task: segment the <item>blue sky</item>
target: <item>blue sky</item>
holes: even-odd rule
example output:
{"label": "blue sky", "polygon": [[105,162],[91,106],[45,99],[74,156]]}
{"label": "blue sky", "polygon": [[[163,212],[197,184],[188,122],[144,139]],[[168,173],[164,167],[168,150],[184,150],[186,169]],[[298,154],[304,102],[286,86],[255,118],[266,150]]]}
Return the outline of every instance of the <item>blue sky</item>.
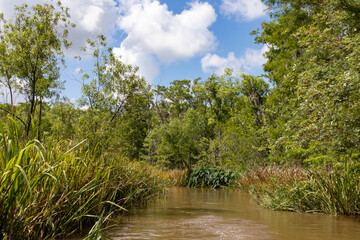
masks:
{"label": "blue sky", "polygon": [[[80,54],[79,47],[84,45],[86,38],[94,38],[95,34],[102,33],[107,37],[109,44],[125,63],[139,66],[141,75],[151,84],[168,85],[171,81],[181,79],[194,79],[198,77],[206,78],[213,73],[221,74],[225,66],[251,74],[258,75],[262,73],[262,65],[265,61],[263,54],[267,49],[263,46],[254,44],[254,37],[249,35],[252,29],[261,28],[261,22],[267,19],[264,6],[260,0],[209,0],[205,1],[181,0],[62,0],[63,4],[69,7],[72,21],[78,26],[71,31],[69,36],[75,45],[67,52],[67,68],[62,71],[61,79],[66,80],[65,89],[62,94],[70,99],[79,98],[81,89],[80,77],[76,72],[80,68],[86,71],[91,71],[91,60],[86,60],[80,62],[73,60],[73,56]],[[5,13],[5,18],[11,18],[13,6],[25,3],[42,3],[46,0],[35,1],[17,0],[0,0],[0,11]]]}

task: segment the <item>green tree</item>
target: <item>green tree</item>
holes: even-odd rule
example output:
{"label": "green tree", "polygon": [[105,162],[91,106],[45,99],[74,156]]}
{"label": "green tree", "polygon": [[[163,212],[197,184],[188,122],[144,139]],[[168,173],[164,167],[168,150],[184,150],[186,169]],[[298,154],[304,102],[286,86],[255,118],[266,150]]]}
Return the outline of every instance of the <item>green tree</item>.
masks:
{"label": "green tree", "polygon": [[[138,68],[130,65],[126,65],[120,61],[118,57],[113,54],[112,48],[106,48],[105,36],[99,34],[96,41],[88,40],[88,45],[93,54],[94,66],[92,72],[83,74],[84,83],[82,89],[83,94],[80,100],[80,104],[87,109],[83,111],[79,123],[80,131],[80,135],[85,137],[89,140],[91,145],[95,145],[100,142],[109,148],[115,147],[120,149],[127,156],[132,158],[139,157],[142,146],[149,124],[149,110],[151,106],[152,91],[150,87],[143,78],[138,75]],[[119,132],[119,128],[125,132]]]}
{"label": "green tree", "polygon": [[287,129],[291,136],[287,135],[289,154],[293,154],[291,149],[303,149],[303,160],[312,164],[322,164],[328,161],[342,161],[359,159],[358,151],[360,147],[359,135],[360,129],[360,93],[360,73],[359,58],[360,47],[359,43],[360,37],[359,29],[360,25],[360,20],[355,18],[356,14],[352,8],[348,9],[343,7],[337,9],[338,5],[326,4],[321,12],[317,13],[312,24],[298,30],[299,44],[307,50],[297,62],[298,66],[306,63],[306,67],[300,73],[296,95],[298,106],[294,111],[294,116],[289,123]]}
{"label": "green tree", "polygon": [[44,119],[48,124],[49,135],[55,137],[59,139],[75,139],[77,131],[77,127],[80,116],[81,110],[77,108],[75,104],[65,99],[57,101],[51,105],[49,110],[46,113]]}
{"label": "green tree", "polygon": [[358,135],[359,130],[358,105],[359,65],[359,16],[360,4],[356,1],[346,1],[338,0],[321,2],[317,1],[281,0],[263,1],[268,7],[268,11],[273,20],[262,25],[262,31],[256,38],[257,42],[269,45],[269,51],[266,55],[268,60],[264,68],[269,79],[274,85],[266,103],[267,122],[269,126],[267,133],[271,142],[273,159],[297,162],[295,163],[334,161],[355,158],[359,148]]}
{"label": "green tree", "polygon": [[192,109],[189,109],[182,118],[173,119],[170,123],[162,125],[157,128],[154,128],[149,134],[145,141],[145,145],[147,149],[147,154],[146,158],[152,163],[161,165],[172,169],[175,168],[185,168],[191,171],[192,167],[199,161],[200,154],[203,149],[202,145],[205,140],[208,129],[205,117]]}
{"label": "green tree", "polygon": [[[15,8],[15,17],[13,22],[6,22],[3,26],[3,40],[6,44],[1,47],[6,49],[1,51],[6,55],[10,50],[13,54],[11,64],[2,64],[3,74],[7,71],[9,75],[6,79],[16,76],[20,81],[18,85],[20,93],[24,94],[29,104],[25,132],[28,137],[32,121],[37,107],[39,104],[39,111],[38,124],[41,125],[42,103],[44,99],[54,96],[55,92],[61,85],[59,81],[59,62],[63,55],[62,49],[69,46],[70,42],[67,41],[68,27],[70,26],[68,10],[58,1],[56,6],[50,4],[36,5],[30,9],[26,4]],[[9,67],[13,68],[13,71],[8,71]]]}
{"label": "green tree", "polygon": [[[0,33],[0,83],[5,87],[8,89],[10,95],[11,111],[10,109],[11,115],[14,119],[14,94],[16,82],[15,70],[14,66],[13,55],[15,55],[14,49],[10,48],[8,40],[6,36],[5,27],[7,23],[5,19],[4,20],[3,15],[0,15],[0,26],[1,24]],[[4,109],[2,110],[6,111],[8,110]]]}
{"label": "green tree", "polygon": [[249,75],[242,74],[242,80],[240,86],[240,92],[249,99],[253,106],[253,110],[255,114],[256,118],[256,124],[259,128],[260,127],[264,124],[266,125],[266,121],[263,106],[266,100],[266,97],[269,92],[269,84],[259,77],[256,77]]}

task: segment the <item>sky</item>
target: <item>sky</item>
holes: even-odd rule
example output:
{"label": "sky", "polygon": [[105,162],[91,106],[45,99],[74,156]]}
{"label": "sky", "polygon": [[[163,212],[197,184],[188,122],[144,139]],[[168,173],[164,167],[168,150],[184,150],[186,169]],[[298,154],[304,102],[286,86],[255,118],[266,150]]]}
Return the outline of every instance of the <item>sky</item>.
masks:
{"label": "sky", "polygon": [[[61,70],[61,79],[66,81],[65,88],[62,95],[70,99],[78,99],[81,94],[81,77],[78,73],[80,68],[85,72],[91,71],[91,60],[84,56],[82,61],[74,60],[74,56],[82,54],[79,50],[84,45],[87,38],[93,39],[97,34],[101,33],[105,35],[109,46],[113,47],[114,52],[123,63],[139,66],[139,74],[145,77],[146,81],[153,86],[158,84],[168,86],[171,81],[185,79],[194,79],[200,77],[204,80],[213,73],[222,74],[225,67],[229,67],[248,74],[258,75],[263,73],[262,66],[265,62],[263,55],[267,50],[266,46],[254,44],[254,36],[249,35],[251,31],[261,27],[261,22],[268,19],[265,12],[265,7],[260,0],[121,0],[61,0],[64,5],[70,8],[71,21],[77,26],[70,31],[69,38],[73,43],[72,47],[66,51],[66,68]],[[49,2],[44,0],[35,1],[23,0],[0,0],[0,12],[4,13],[5,19],[11,19],[13,15],[13,9],[15,5],[40,3]]]}

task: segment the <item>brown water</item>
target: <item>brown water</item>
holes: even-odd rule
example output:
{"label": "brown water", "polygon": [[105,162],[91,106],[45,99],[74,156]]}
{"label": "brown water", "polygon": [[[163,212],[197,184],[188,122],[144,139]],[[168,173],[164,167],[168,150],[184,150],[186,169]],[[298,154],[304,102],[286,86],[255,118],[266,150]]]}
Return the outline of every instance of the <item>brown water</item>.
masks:
{"label": "brown water", "polygon": [[222,239],[226,240],[239,239],[245,239],[308,240],[322,239],[326,240],[353,239],[360,239],[360,218],[341,217],[319,214],[311,214],[271,211],[257,206],[250,198],[248,194],[241,191],[201,189],[171,188],[165,198],[145,209],[135,211],[125,217],[124,222],[110,232],[110,236],[114,239],[209,239]]}

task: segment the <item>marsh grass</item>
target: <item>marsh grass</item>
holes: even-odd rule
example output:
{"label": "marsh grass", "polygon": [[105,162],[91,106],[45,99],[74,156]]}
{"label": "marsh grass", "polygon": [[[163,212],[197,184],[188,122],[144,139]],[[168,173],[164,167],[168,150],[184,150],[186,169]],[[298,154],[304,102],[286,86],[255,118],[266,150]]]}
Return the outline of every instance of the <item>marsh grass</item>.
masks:
{"label": "marsh grass", "polygon": [[250,192],[260,205],[276,210],[322,213],[349,215],[359,215],[360,211],[360,193],[359,172],[351,169],[351,164],[345,164],[343,168],[328,170],[307,170],[300,168],[266,168],[244,174],[239,180],[239,187]]}
{"label": "marsh grass", "polygon": [[160,177],[165,183],[166,181],[167,186],[186,186],[187,182],[188,172],[187,170],[179,169],[165,170],[167,169],[154,169],[153,172],[153,174]]}
{"label": "marsh grass", "polygon": [[0,239],[51,239],[65,237],[75,232],[79,232],[87,226],[95,225],[91,234],[100,236],[101,229],[110,214],[123,211],[137,204],[144,204],[163,191],[164,185],[162,179],[152,174],[152,169],[145,164],[120,159],[102,152],[98,149],[89,150],[81,143],[75,145],[70,142],[49,140],[44,143],[34,140],[23,142],[18,133],[16,125],[13,123],[2,130],[0,140]]}

